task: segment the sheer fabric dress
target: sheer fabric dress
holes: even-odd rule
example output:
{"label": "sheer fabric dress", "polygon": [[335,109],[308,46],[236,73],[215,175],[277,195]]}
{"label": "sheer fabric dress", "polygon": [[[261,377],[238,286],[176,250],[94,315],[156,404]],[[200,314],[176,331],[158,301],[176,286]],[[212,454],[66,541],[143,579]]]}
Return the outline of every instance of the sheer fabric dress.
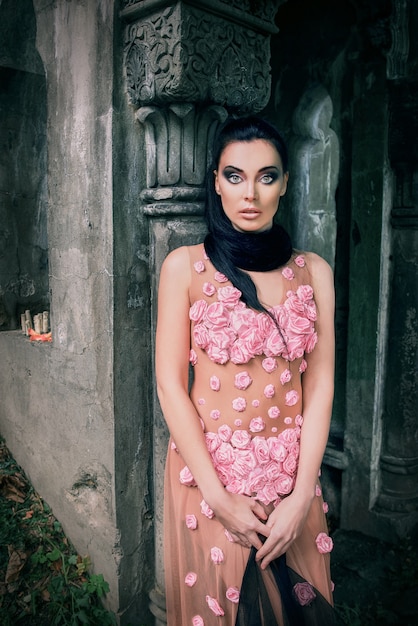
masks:
{"label": "sheer fabric dress", "polygon": [[[270,511],[292,492],[298,467],[300,433],[303,428],[302,399],[302,376],[308,365],[305,356],[314,350],[317,340],[315,329],[316,310],[314,294],[309,282],[308,255],[294,254],[285,267],[278,271],[278,292],[284,295],[271,310],[279,326],[266,314],[249,308],[240,299],[241,293],[211,265],[202,244],[188,247],[191,262],[190,313],[191,329],[190,362],[193,369],[193,380],[190,396],[200,417],[208,448],[219,478],[229,491],[255,497]],[[164,540],[167,616],[169,626],[232,626],[236,624],[262,626],[309,624],[325,626],[333,622],[329,553],[332,548],[325,516],[327,505],[323,501],[319,479],[315,497],[302,532],[282,560],[262,573],[253,560],[254,552],[235,543],[205,502],[194,479],[176,448],[175,442],[170,440],[166,465],[165,483]],[[268,609],[263,609],[267,597]],[[251,615],[255,605],[257,614]]]}

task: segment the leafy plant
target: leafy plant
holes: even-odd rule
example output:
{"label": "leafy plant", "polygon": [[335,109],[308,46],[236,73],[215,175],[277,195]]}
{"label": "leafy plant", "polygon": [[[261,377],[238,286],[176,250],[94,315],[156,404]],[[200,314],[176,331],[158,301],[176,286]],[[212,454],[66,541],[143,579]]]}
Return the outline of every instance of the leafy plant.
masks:
{"label": "leafy plant", "polygon": [[91,565],[89,556],[79,556],[64,534],[60,522],[54,517],[50,508],[33,489],[22,470],[10,455],[2,439],[0,437],[0,623],[4,626],[88,626],[115,626],[116,620],[115,615],[104,608],[102,601],[110,589],[102,574],[88,573]]}

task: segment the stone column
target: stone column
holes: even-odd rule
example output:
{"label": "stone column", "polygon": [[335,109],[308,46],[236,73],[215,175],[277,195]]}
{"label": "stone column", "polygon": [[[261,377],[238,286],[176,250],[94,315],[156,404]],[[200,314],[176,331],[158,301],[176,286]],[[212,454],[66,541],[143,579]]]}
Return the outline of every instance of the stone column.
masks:
{"label": "stone column", "polygon": [[[270,95],[270,35],[275,32],[274,17],[278,7],[284,0],[261,0],[255,4],[249,0],[194,0],[182,1],[152,0],[126,0],[120,16],[126,21],[124,66],[128,96],[145,136],[146,187],[141,194],[142,211],[149,217],[151,296],[153,311],[151,332],[154,338],[158,279],[162,261],[170,250],[181,245],[197,243],[204,238],[205,227],[202,219],[205,175],[213,136],[218,126],[230,112],[241,114],[260,111],[266,106]],[[154,391],[153,433],[155,552],[155,585],[150,594],[150,608],[156,619],[157,626],[166,623],[164,590],[163,548],[162,542],[163,478],[168,432]]]}
{"label": "stone column", "polygon": [[391,245],[387,315],[386,363],[382,410],[382,428],[377,490],[375,505],[377,512],[384,517],[390,518],[398,536],[418,534],[418,425],[417,418],[418,396],[418,196],[416,183],[418,175],[418,148],[410,140],[418,131],[418,91],[413,53],[411,54],[409,38],[411,2],[402,0],[394,4],[391,26],[392,36],[392,46],[388,56],[389,102],[389,157],[395,183],[389,229]]}

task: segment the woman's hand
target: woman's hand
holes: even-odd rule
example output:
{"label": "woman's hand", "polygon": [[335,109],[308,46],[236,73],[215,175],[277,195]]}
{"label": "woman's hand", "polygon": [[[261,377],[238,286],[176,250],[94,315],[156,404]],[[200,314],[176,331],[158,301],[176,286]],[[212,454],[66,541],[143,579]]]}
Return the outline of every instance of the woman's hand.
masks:
{"label": "woman's hand", "polygon": [[217,503],[209,503],[217,518],[230,533],[234,541],[245,547],[249,547],[254,546],[257,550],[263,545],[259,535],[266,537],[270,535],[270,530],[265,523],[268,517],[262,505],[252,498],[242,495],[229,493],[225,489],[222,497]]}
{"label": "woman's hand", "polygon": [[306,520],[311,504],[312,500],[306,499],[302,500],[297,498],[295,494],[291,494],[281,502],[270,515],[265,525],[270,531],[269,535],[262,547],[257,551],[256,560],[261,563],[261,568],[265,569],[271,561],[277,558],[282,554],[286,552],[295,539],[299,536]]}

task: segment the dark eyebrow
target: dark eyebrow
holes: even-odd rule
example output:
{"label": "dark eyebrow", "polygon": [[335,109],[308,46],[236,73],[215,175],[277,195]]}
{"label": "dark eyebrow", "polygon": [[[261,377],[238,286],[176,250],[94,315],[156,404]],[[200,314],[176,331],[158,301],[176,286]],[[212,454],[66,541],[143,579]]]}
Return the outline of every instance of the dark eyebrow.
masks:
{"label": "dark eyebrow", "polygon": [[[274,165],[269,165],[271,166],[266,166],[260,169],[259,173],[267,171],[274,170],[279,172],[282,171],[278,167]],[[233,165],[229,165],[225,166],[223,171],[226,171],[230,169],[239,172],[243,172],[244,170],[240,168]]]}

